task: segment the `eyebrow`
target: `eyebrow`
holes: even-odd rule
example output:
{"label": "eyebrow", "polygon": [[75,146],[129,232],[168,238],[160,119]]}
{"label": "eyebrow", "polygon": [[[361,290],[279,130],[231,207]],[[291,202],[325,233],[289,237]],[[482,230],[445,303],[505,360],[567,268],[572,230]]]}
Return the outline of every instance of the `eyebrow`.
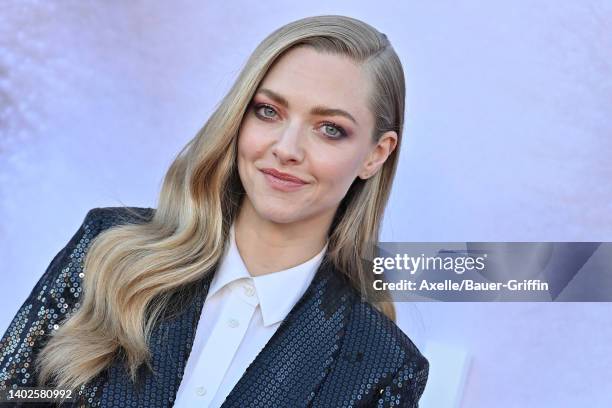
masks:
{"label": "eyebrow", "polygon": [[[352,121],[356,125],[358,125],[357,121],[351,114],[344,110],[336,108],[331,108],[323,106],[316,106],[311,109],[310,113],[311,115],[326,116],[342,116]],[[286,98],[275,92],[266,88],[262,88],[257,91],[257,93],[262,93],[274,100],[274,101],[287,108],[290,106]]]}

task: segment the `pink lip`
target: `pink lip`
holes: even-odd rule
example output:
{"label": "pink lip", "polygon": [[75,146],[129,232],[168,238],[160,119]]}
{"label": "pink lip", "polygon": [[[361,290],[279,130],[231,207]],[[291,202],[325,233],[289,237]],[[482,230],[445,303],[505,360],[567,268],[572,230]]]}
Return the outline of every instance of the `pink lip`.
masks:
{"label": "pink lip", "polygon": [[261,170],[261,171],[267,174],[269,174],[279,179],[291,182],[298,184],[307,184],[306,182],[297,177],[287,173],[284,173],[272,168],[265,168]]}
{"label": "pink lip", "polygon": [[[295,191],[309,184],[296,177],[289,175],[285,173],[279,172],[274,169],[263,169],[261,170],[265,177],[267,182],[270,187],[280,191],[288,192]],[[277,176],[278,173],[281,176]]]}

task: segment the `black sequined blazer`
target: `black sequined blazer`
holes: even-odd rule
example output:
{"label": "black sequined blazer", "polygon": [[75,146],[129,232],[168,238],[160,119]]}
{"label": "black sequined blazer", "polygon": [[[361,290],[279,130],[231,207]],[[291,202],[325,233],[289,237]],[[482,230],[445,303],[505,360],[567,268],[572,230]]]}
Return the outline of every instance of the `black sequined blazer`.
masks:
{"label": "black sequined blazer", "polygon": [[[417,407],[428,377],[428,362],[410,340],[395,324],[364,301],[333,268],[322,264],[307,290],[225,400],[223,407]],[[145,218],[152,216],[154,209],[117,207],[91,209],[80,228],[69,242],[55,257],[9,326],[0,343],[0,387],[35,387],[37,380],[33,365],[36,355],[59,324],[79,307],[82,293],[83,261],[91,241],[102,231],[118,224],[141,222],[134,212]],[[192,345],[204,300],[212,277],[211,273],[201,284],[196,296],[183,313],[160,321],[154,330],[150,343],[153,371],[144,370],[135,385],[128,380],[123,363],[119,359],[87,385],[77,390],[75,406],[98,407],[172,407]]]}

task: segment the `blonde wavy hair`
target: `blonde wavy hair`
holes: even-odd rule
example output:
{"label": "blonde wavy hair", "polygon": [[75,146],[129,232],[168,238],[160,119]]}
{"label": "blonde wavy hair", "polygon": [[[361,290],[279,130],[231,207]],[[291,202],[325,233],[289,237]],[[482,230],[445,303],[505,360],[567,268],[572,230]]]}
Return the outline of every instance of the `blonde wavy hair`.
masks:
{"label": "blonde wavy hair", "polygon": [[[298,45],[311,46],[317,51],[349,57],[361,65],[373,84],[369,108],[376,118],[371,141],[375,144],[383,133],[392,130],[398,134],[397,145],[380,170],[367,180],[356,178],[340,205],[329,230],[328,259],[362,293],[371,286],[373,274],[365,272],[362,262],[369,243],[377,242],[381,222],[396,170],[403,126],[405,87],[402,65],[386,36],[364,22],[344,16],[325,15],[306,18],[288,24],[271,33],[252,53],[231,89],[197,135],[180,151],[167,172],[160,192],[157,209],[149,222],[116,226],[99,234],[90,246],[84,262],[84,295],[81,307],[60,326],[40,353],[37,363],[41,385],[51,381],[57,386],[75,389],[91,380],[110,364],[119,351],[125,356],[131,379],[135,381],[138,368],[145,362],[150,368],[149,338],[153,328],[168,306],[172,295],[179,294],[214,271],[223,254],[231,225],[236,217],[245,193],[238,175],[236,162],[237,138],[243,116],[257,88],[271,66],[284,52]],[[388,298],[373,304],[394,321],[395,310]]]}

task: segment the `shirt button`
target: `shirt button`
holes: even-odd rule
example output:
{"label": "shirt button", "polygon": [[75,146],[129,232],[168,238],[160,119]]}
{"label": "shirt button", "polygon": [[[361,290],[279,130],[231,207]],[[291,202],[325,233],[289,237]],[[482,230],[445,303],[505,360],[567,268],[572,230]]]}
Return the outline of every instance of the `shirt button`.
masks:
{"label": "shirt button", "polygon": [[239,326],[239,324],[238,320],[234,319],[229,319],[227,323],[230,327],[235,328]]}
{"label": "shirt button", "polygon": [[197,395],[200,396],[204,396],[206,394],[206,390],[205,387],[200,386],[195,389]]}
{"label": "shirt button", "polygon": [[254,287],[250,285],[245,285],[244,288],[244,292],[247,296],[251,297],[254,295],[255,291]]}

